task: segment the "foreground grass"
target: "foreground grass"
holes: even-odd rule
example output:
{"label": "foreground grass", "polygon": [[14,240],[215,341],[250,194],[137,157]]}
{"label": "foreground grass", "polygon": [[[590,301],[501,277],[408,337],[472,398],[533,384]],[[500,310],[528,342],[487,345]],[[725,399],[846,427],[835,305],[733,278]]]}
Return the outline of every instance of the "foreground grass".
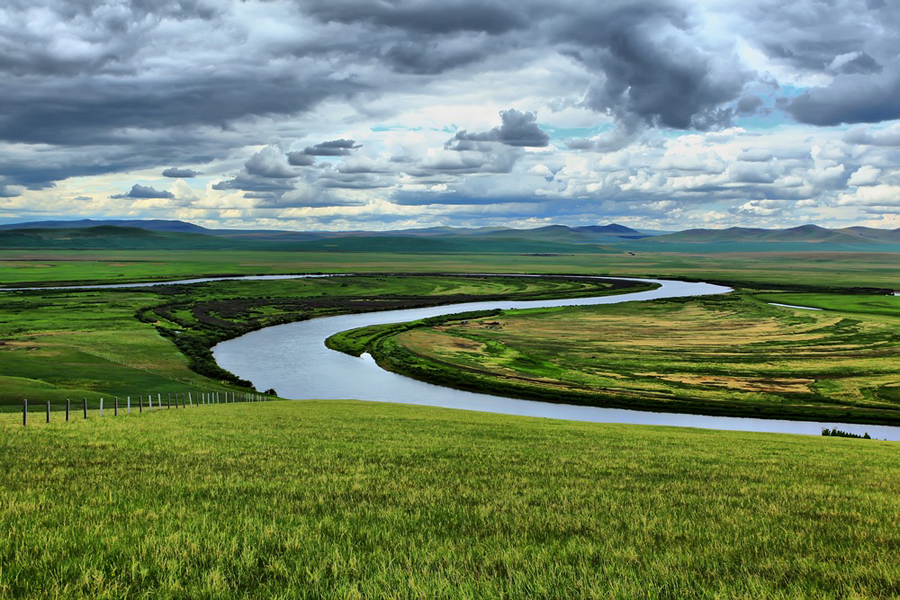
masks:
{"label": "foreground grass", "polygon": [[900,594],[900,478],[900,454],[894,442],[564,422],[375,403],[316,401],[229,405],[30,427],[0,426],[0,597],[310,598],[432,597],[589,598],[890,598]]}
{"label": "foreground grass", "polygon": [[[359,329],[332,336],[330,346],[356,355],[367,348],[383,367],[421,379],[464,389],[558,402],[695,413],[900,424],[900,298],[892,296],[813,294],[760,294],[756,297],[737,293],[721,296],[608,305],[511,311],[444,323],[423,323]],[[769,306],[768,301],[827,307],[823,312]]]}

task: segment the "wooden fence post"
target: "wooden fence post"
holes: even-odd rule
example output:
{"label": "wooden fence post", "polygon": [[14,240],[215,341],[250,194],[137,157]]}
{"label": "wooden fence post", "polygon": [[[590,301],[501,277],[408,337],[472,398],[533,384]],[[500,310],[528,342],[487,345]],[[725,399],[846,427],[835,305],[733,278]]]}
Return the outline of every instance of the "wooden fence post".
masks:
{"label": "wooden fence post", "polygon": [[66,422],[69,422],[70,418],[70,399],[66,399]]}
{"label": "wooden fence post", "polygon": [[118,398],[117,395],[114,399],[114,416],[118,416]]}
{"label": "wooden fence post", "polygon": [[167,410],[170,409],[171,409],[171,393],[168,393],[167,396]]}
{"label": "wooden fence post", "polygon": [[48,399],[46,402],[46,421],[49,425],[50,421],[50,402]]}
{"label": "wooden fence post", "polygon": [[27,426],[27,399],[23,399],[23,426]]}
{"label": "wooden fence post", "polygon": [[162,407],[161,402],[161,393],[158,393],[157,398],[158,402],[157,404],[159,409],[163,408]]}
{"label": "wooden fence post", "polygon": [[83,413],[84,419],[87,419],[87,400],[85,397],[83,400]]}
{"label": "wooden fence post", "polygon": [[188,395],[189,404],[192,408],[193,406],[192,393],[189,392],[187,395]]}
{"label": "wooden fence post", "polygon": [[100,400],[99,411],[99,415],[102,419],[103,414],[104,400],[101,396]]}
{"label": "wooden fence post", "polygon": [[130,414],[131,406],[131,400],[130,396],[127,396],[127,414]]}

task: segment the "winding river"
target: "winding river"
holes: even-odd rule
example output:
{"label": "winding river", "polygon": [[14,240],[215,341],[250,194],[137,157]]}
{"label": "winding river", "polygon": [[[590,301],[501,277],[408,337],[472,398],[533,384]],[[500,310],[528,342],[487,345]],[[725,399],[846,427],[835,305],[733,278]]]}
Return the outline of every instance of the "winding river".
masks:
{"label": "winding river", "polygon": [[[402,322],[465,311],[500,308],[509,309],[593,305],[728,293],[730,288],[704,283],[692,283],[669,280],[629,279],[660,284],[655,290],[602,297],[535,301],[476,302],[435,307],[325,317],[263,329],[217,345],[213,350],[216,361],[224,368],[251,382],[260,390],[275,388],[281,397],[293,399],[354,399],[378,402],[388,402],[577,421],[694,427],[712,429],[819,435],[824,427],[861,434],[865,432],[878,439],[900,440],[900,427],[711,416],[640,411],[557,404],[495,396],[451,389],[410,379],[381,369],[368,354],[358,358],[327,349],[324,340],[337,332],[369,325]],[[140,283],[42,287],[38,288],[0,288],[0,292],[45,290],[149,287],[161,285],[184,285],[218,281],[276,280],[342,276],[305,274],[215,277]],[[503,275],[533,277],[528,275]]]}
{"label": "winding river", "polygon": [[716,285],[665,280],[632,279],[660,284],[655,290],[605,297],[535,301],[477,302],[435,307],[355,314],[319,318],[266,328],[217,345],[213,350],[216,361],[224,368],[252,382],[259,391],[274,388],[281,397],[293,399],[355,399],[367,401],[401,403],[526,416],[594,422],[696,427],[714,429],[820,435],[822,428],[828,427],[861,434],[865,432],[878,439],[900,440],[900,427],[726,417],[651,412],[557,404],[495,396],[452,389],[415,380],[380,369],[369,355],[358,358],[328,349],[324,344],[325,339],[338,332],[363,326],[401,322],[466,311],[498,308],[510,309],[603,304],[728,293],[730,288]]}

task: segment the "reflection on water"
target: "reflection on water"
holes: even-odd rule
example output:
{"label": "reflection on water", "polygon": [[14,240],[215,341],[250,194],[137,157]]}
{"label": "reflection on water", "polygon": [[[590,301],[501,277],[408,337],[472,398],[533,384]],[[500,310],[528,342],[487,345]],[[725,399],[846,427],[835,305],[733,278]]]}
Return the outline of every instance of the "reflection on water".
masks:
{"label": "reflection on water", "polygon": [[723,417],[647,412],[556,404],[508,398],[451,389],[414,380],[380,369],[368,355],[358,358],[330,350],[324,346],[324,339],[338,332],[368,325],[402,322],[435,316],[473,310],[609,304],[631,301],[727,293],[730,288],[703,283],[634,279],[658,283],[662,286],[654,290],[606,297],[537,301],[477,302],[447,306],[325,317],[263,329],[223,343],[214,348],[215,360],[224,368],[251,382],[260,390],[274,388],[281,397],[296,399],[350,399],[423,405],[517,415],[596,422],[684,426],[717,429],[793,433],[819,435],[824,427],[859,433],[869,432],[874,438],[900,440],[900,428],[894,427]]}

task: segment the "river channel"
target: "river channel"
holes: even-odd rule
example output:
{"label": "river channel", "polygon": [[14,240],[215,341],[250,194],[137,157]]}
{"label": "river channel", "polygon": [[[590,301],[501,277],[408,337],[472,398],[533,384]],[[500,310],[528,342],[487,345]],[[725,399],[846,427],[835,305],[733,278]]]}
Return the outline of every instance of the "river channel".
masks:
{"label": "river channel", "polygon": [[550,403],[502,397],[452,389],[415,380],[381,369],[368,354],[358,358],[328,349],[324,343],[325,339],[338,332],[369,325],[403,322],[466,311],[498,308],[505,309],[593,305],[728,293],[730,288],[711,284],[665,280],[631,279],[656,283],[661,286],[655,290],[603,297],[536,301],[476,302],[435,307],[354,314],[320,318],[266,328],[219,344],[213,350],[216,361],[225,369],[251,382],[260,390],[275,389],[280,397],[294,399],[353,399],[378,402],[390,402],[536,417],[594,422],[678,426],[714,429],[819,435],[824,427],[862,434],[866,432],[878,439],[900,440],[900,427],[711,416],[626,410]]}

